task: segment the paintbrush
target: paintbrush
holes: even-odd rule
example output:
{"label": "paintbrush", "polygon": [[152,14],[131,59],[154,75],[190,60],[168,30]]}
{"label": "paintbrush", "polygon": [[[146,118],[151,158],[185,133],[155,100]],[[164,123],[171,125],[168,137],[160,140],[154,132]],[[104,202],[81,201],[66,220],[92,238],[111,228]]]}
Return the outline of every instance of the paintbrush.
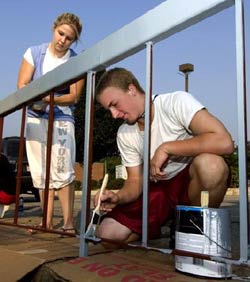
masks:
{"label": "paintbrush", "polygon": [[85,233],[85,237],[86,239],[90,239],[94,241],[100,241],[100,238],[96,237],[95,233],[98,226],[99,226],[102,215],[100,209],[101,201],[101,197],[107,185],[108,181],[108,174],[105,174],[100,190],[100,191],[97,204],[94,210],[93,209],[91,220]]}

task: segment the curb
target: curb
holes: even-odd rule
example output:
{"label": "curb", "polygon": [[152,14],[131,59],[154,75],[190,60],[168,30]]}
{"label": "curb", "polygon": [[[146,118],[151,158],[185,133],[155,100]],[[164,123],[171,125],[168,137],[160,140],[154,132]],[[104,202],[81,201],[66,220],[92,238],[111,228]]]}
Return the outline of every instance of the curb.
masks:
{"label": "curb", "polygon": [[[238,196],[239,194],[239,188],[228,188],[227,193],[226,191],[226,196]],[[75,191],[75,195],[77,196],[81,196],[82,195],[82,191]],[[98,190],[94,190],[92,191],[91,192],[91,196],[94,196]],[[248,193],[250,196],[250,187],[248,187]]]}

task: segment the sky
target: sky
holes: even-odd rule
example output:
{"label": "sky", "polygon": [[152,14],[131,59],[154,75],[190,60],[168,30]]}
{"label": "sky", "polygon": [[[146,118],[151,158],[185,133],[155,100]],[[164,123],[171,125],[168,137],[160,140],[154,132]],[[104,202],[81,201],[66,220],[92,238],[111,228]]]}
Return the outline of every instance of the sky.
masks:
{"label": "sky", "polygon": [[[222,121],[232,135],[236,143],[238,139],[236,82],[235,33],[234,6],[233,6],[186,29],[154,45],[153,50],[153,92],[157,94],[179,90],[184,90],[185,86],[183,74],[179,73],[179,64],[190,63],[194,65],[194,71],[189,76],[189,92],[205,105],[208,110]],[[15,92],[18,73],[23,54],[28,47],[50,41],[52,37],[52,28],[54,19],[63,12],[72,12],[79,16],[83,24],[83,31],[80,42],[72,47],[79,53],[90,47],[110,34],[163,2],[162,0],[152,0],[142,1],[128,0],[124,1],[110,0],[105,1],[97,0],[86,1],[82,0],[65,0],[57,1],[45,0],[41,1],[27,0],[0,0],[0,7],[1,15],[0,19],[1,33],[0,55],[1,53],[0,82],[1,87],[0,96],[1,100]],[[145,80],[146,52],[144,50],[112,66],[125,67],[134,73],[145,89]],[[250,0],[244,0],[245,16],[246,52],[246,68],[248,105],[247,104],[248,140],[250,139],[250,131],[249,127],[250,121],[249,83],[250,43]],[[4,125],[4,136],[20,135],[20,110],[5,118]]]}

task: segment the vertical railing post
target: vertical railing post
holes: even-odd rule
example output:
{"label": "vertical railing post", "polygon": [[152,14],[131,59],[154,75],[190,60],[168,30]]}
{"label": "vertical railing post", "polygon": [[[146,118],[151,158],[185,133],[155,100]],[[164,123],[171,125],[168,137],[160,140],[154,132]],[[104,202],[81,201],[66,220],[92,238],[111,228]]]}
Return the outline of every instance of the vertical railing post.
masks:
{"label": "vertical railing post", "polygon": [[150,156],[150,147],[151,141],[150,143],[151,133],[151,118],[152,96],[152,54],[153,42],[146,42],[146,53],[147,57],[146,68],[146,80],[145,103],[145,114],[144,137],[144,150],[143,173],[143,204],[142,235],[142,245],[147,247],[148,241],[148,204],[149,178]]}
{"label": "vertical railing post", "polygon": [[2,150],[2,144],[3,130],[4,122],[4,118],[2,115],[0,118],[0,139],[1,137],[0,142],[0,153]]}
{"label": "vertical railing post", "polygon": [[80,238],[80,244],[79,257],[88,256],[88,245],[85,239],[85,233],[86,229],[89,219],[90,203],[91,191],[92,160],[93,140],[93,132],[94,110],[94,91],[95,73],[91,70],[87,75],[87,89],[86,94],[85,117],[85,121],[84,156],[83,168],[82,191],[81,217]]}
{"label": "vertical railing post", "polygon": [[24,105],[22,109],[21,127],[20,132],[20,138],[19,149],[17,166],[16,185],[16,200],[15,204],[14,223],[17,224],[18,222],[18,215],[19,201],[19,197],[21,190],[22,178],[23,164],[24,146],[25,146],[24,141],[25,122],[26,120],[26,105]]}
{"label": "vertical railing post", "polygon": [[246,72],[245,67],[245,48],[244,25],[243,0],[235,0],[235,14],[236,36],[236,54],[237,88],[238,116],[238,137],[239,173],[240,207],[240,256],[242,261],[247,261],[249,254],[248,255],[249,239],[249,225],[248,202],[247,172],[246,150],[247,138],[246,97],[246,85],[245,76]]}
{"label": "vertical railing post", "polygon": [[47,143],[46,160],[46,167],[45,186],[44,197],[43,202],[44,200],[43,207],[43,212],[42,227],[45,228],[47,227],[47,217],[48,201],[50,177],[51,158],[51,154],[53,138],[53,133],[54,113],[54,94],[52,91],[50,94],[49,112],[48,125]]}

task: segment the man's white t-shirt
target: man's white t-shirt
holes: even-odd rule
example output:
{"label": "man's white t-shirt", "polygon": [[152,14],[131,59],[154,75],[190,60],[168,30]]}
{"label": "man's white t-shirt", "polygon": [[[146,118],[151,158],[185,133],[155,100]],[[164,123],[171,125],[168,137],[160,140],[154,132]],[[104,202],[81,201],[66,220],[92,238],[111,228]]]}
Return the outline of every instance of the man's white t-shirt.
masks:
{"label": "man's white t-shirt", "polygon": [[[177,91],[177,92],[162,94],[157,96],[154,100],[154,117],[151,126],[151,157],[153,156],[156,149],[164,142],[188,139],[192,137],[192,133],[189,128],[190,123],[195,114],[205,107],[189,93],[182,91]],[[140,130],[137,123],[130,125],[125,123],[120,126],[117,135],[117,143],[121,156],[123,165],[127,167],[132,167],[137,166],[143,163],[143,144],[144,132]],[[170,179],[176,175],[185,168],[187,164],[191,161],[191,157],[174,156],[170,156],[167,165],[163,170],[167,172],[166,179]]]}

